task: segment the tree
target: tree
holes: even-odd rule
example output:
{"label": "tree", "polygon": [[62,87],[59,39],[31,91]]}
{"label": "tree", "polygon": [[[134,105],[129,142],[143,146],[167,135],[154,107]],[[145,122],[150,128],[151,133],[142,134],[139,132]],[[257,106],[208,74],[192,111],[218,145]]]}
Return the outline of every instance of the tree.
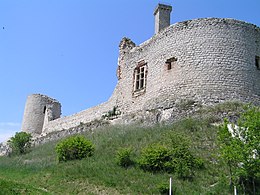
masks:
{"label": "tree", "polygon": [[260,107],[256,107],[249,105],[247,105],[244,112],[242,113],[236,125],[236,124],[229,124],[226,119],[224,123],[220,128],[218,133],[218,137],[220,148],[221,156],[227,164],[229,168],[230,176],[230,184],[233,185],[233,184],[240,185],[245,193],[256,194],[256,190],[260,190],[260,189],[256,189],[256,183],[260,183],[260,160],[259,156],[260,148]]}
{"label": "tree", "polygon": [[12,150],[12,153],[21,154],[22,154],[26,153],[31,146],[31,138],[32,138],[31,134],[24,132],[17,132],[14,137],[10,137],[12,138],[8,141],[8,143]]}

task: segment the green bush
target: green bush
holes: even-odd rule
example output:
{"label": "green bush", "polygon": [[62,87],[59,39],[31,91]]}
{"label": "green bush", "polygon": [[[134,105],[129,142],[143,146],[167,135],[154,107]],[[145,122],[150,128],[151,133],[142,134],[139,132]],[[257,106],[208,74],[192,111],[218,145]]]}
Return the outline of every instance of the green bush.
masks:
{"label": "green bush", "polygon": [[132,148],[122,148],[118,150],[116,156],[116,161],[118,165],[124,167],[128,167],[134,164],[134,162],[131,158],[132,152]]}
{"label": "green bush", "polygon": [[171,167],[171,161],[172,159],[170,150],[164,146],[160,144],[155,144],[153,145],[152,145],[143,149],[141,153],[140,159],[138,161],[139,166],[144,170],[149,171],[155,172],[158,171],[162,171],[166,170]]}
{"label": "green bush", "polygon": [[139,166],[144,170],[154,172],[162,171],[171,173],[175,173],[178,177],[183,179],[188,178],[192,178],[194,174],[194,170],[197,169],[203,168],[204,164],[202,159],[195,157],[192,153],[189,148],[190,143],[188,139],[182,135],[176,133],[172,133],[169,135],[167,135],[168,141],[165,145],[159,144],[155,144],[145,148],[141,151],[141,155],[138,161]]}
{"label": "green bush", "polygon": [[8,141],[9,146],[11,147],[13,155],[14,154],[23,154],[27,152],[31,146],[31,141],[32,137],[31,134],[24,132],[17,132],[14,137],[10,137],[12,138]]}
{"label": "green bush", "polygon": [[189,150],[187,150],[183,148],[179,148],[174,150],[173,151],[173,165],[175,174],[180,178],[190,178],[192,177],[194,173],[194,169],[196,166],[196,161],[194,157]]}
{"label": "green bush", "polygon": [[58,156],[58,161],[66,161],[70,160],[81,159],[87,157],[92,156],[94,151],[94,147],[92,143],[88,140],[82,136],[74,136],[65,139],[59,142],[56,146],[56,152]]}
{"label": "green bush", "polygon": [[191,143],[189,139],[182,134],[173,132],[168,135],[168,136],[170,140],[170,146],[172,149],[172,164],[175,174],[180,178],[189,178],[193,177],[195,168],[196,169],[200,169],[204,167],[204,163],[203,160],[194,156],[191,151],[190,148]]}

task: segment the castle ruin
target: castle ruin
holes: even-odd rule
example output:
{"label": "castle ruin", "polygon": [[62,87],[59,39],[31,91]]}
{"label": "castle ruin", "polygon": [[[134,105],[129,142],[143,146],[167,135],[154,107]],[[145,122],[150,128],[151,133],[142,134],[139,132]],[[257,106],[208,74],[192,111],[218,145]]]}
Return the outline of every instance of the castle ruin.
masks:
{"label": "castle ruin", "polygon": [[61,112],[61,106],[58,101],[43,95],[35,94],[29,96],[26,103],[22,126],[22,130],[36,135],[43,135],[68,129],[78,126],[82,123],[86,123],[106,117],[112,117],[114,123],[127,123],[127,121],[119,120],[128,115],[142,113],[149,115],[156,112],[156,122],[166,121],[174,118],[174,107],[181,99],[204,105],[214,104],[226,101],[237,100],[243,102],[251,102],[260,105],[260,28],[252,24],[232,19],[212,18],[195,19],[170,25],[171,6],[159,4],[154,11],[155,21],[155,35],[148,40],[137,46],[130,38],[124,38],[120,41],[117,74],[118,82],[111,97],[107,102],[72,115],[60,118]]}

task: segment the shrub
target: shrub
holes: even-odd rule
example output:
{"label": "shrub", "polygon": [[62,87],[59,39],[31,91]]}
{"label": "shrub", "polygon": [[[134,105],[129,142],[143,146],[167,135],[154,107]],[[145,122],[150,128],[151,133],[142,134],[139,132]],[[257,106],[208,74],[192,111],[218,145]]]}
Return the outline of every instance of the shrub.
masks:
{"label": "shrub", "polygon": [[143,170],[148,171],[156,172],[161,171],[167,172],[174,173],[180,178],[184,179],[193,177],[194,173],[194,170],[198,168],[198,169],[203,168],[204,164],[202,159],[195,157],[192,153],[189,148],[189,140],[184,136],[180,134],[175,133],[171,133],[171,134],[167,136],[169,138],[166,146],[159,144],[155,144],[143,149],[141,152],[141,155],[138,162],[139,165]]}
{"label": "shrub", "polygon": [[155,172],[158,171],[162,171],[168,169],[170,166],[171,168],[171,151],[167,148],[164,146],[160,144],[155,144],[143,149],[141,153],[140,159],[138,161],[139,166],[144,170],[149,171]]}
{"label": "shrub", "polygon": [[124,167],[128,167],[134,164],[134,162],[131,158],[132,150],[132,148],[122,148],[118,150],[116,156],[116,161],[118,165]]}
{"label": "shrub", "polygon": [[172,132],[168,137],[169,137],[170,141],[170,146],[172,149],[172,164],[174,171],[179,178],[190,178],[194,175],[194,171],[197,167],[199,169],[204,167],[204,165],[203,160],[194,156],[190,150],[190,146],[191,144],[189,139],[183,135],[179,133]]}
{"label": "shrub", "polygon": [[88,140],[82,136],[74,136],[65,139],[59,142],[56,146],[56,152],[58,156],[58,161],[65,161],[70,160],[81,159],[87,157],[92,156],[94,151],[94,147],[92,143]]}
{"label": "shrub", "polygon": [[10,137],[12,138],[8,141],[8,144],[11,148],[12,149],[12,153],[17,154],[23,154],[27,152],[31,146],[31,138],[32,138],[31,134],[24,132],[17,132],[14,137]]}
{"label": "shrub", "polygon": [[173,165],[175,174],[180,178],[191,178],[193,175],[193,169],[196,165],[195,163],[195,159],[192,154],[191,154],[189,150],[178,148],[173,151]]}

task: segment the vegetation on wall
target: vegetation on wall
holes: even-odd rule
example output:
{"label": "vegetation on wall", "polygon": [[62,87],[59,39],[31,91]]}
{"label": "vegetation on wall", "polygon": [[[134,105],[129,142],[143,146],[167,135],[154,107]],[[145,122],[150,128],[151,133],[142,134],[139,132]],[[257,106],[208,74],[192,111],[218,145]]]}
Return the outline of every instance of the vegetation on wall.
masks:
{"label": "vegetation on wall", "polygon": [[119,111],[117,106],[114,106],[112,110],[110,110],[102,115],[102,119],[109,119],[109,120],[113,119],[117,116],[121,114],[120,109]]}

